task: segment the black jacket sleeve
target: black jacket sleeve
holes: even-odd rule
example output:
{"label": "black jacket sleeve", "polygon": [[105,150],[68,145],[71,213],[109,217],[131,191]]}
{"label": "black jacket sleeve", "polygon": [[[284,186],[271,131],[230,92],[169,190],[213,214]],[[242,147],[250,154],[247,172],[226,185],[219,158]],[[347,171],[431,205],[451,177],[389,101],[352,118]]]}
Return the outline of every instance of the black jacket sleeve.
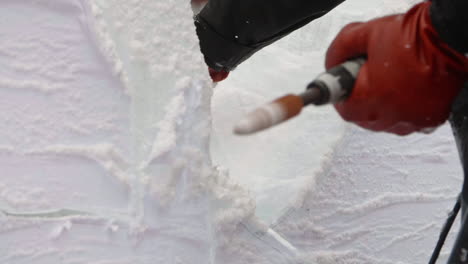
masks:
{"label": "black jacket sleeve", "polygon": [[230,71],[259,50],[326,13],[345,0],[210,0],[203,10],[195,18],[196,31],[199,37],[201,50],[205,57],[205,61],[212,69]]}
{"label": "black jacket sleeve", "polygon": [[466,54],[468,51],[468,0],[432,0],[431,11],[431,20],[436,30],[440,36],[449,46],[458,51]]}

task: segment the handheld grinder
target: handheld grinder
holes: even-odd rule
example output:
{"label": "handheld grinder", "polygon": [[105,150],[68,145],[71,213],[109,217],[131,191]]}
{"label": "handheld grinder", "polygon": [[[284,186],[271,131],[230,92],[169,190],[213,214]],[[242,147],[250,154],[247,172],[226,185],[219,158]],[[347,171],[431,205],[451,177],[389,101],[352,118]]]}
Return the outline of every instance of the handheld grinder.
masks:
{"label": "handheld grinder", "polygon": [[306,91],[298,95],[289,94],[277,99],[272,102],[261,107],[248,114],[235,125],[234,129],[234,133],[240,135],[247,135],[264,130],[297,116],[306,105],[321,105],[338,102],[346,99],[351,93],[356,79],[360,69],[366,60],[360,57],[359,59],[351,60],[334,67],[321,74],[313,81],[308,85]]}

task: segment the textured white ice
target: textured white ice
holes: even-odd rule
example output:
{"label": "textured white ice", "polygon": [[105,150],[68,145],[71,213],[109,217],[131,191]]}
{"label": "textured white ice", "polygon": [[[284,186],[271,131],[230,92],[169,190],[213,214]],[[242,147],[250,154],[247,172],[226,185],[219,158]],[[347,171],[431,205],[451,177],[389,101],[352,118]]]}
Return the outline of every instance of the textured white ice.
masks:
{"label": "textured white ice", "polygon": [[1,224],[0,233],[0,262],[8,263],[223,263],[232,259],[244,263],[252,258],[285,262],[294,257],[283,246],[290,246],[253,216],[254,203],[246,191],[231,182],[226,174],[212,166],[209,152],[211,87],[194,30],[189,2],[182,4],[178,1],[151,2],[141,1],[22,0],[2,2],[0,12],[1,114],[0,165],[2,172],[0,191]]}
{"label": "textured white ice", "polygon": [[[252,138],[233,138],[229,132],[237,117],[251,108],[286,92],[297,92],[320,71],[326,46],[341,25],[348,21],[404,9],[410,1],[348,1],[335,11],[258,54],[235,71],[226,82],[218,86],[211,106],[212,91],[194,32],[189,4],[178,0],[152,1],[130,0],[5,0],[0,3],[0,218],[0,263],[24,263],[139,263],[422,263],[426,261],[443,219],[459,189],[461,173],[449,129],[445,127],[429,137],[419,135],[403,138],[366,132],[343,124],[330,108],[309,109],[294,121]],[[283,236],[279,237],[256,217],[255,212]],[[210,138],[212,111],[214,121],[213,134]],[[212,158],[221,168],[213,168]]]}

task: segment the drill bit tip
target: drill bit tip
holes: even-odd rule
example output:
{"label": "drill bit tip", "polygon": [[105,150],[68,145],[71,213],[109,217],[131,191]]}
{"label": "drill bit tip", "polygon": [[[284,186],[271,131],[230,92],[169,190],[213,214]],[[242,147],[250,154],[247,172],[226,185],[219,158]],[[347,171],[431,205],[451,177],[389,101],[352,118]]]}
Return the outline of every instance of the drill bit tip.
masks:
{"label": "drill bit tip", "polygon": [[303,102],[300,96],[292,95],[286,95],[266,105],[255,110],[242,119],[235,125],[234,129],[234,133],[238,135],[246,135],[254,133],[268,128],[287,120],[292,117],[300,113],[303,106]]}

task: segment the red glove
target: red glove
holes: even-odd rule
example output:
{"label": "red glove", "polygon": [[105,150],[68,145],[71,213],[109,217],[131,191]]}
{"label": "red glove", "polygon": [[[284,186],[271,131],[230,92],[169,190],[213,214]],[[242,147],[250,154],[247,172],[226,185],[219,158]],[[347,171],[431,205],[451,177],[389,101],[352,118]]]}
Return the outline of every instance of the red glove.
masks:
{"label": "red glove", "polygon": [[192,10],[194,14],[195,15],[196,15],[201,12],[201,11],[208,2],[208,0],[191,0],[191,4]]}
{"label": "red glove", "polygon": [[402,135],[418,131],[424,132],[441,124],[446,121],[449,115],[452,102],[462,87],[468,76],[468,60],[461,54],[455,51],[441,41],[431,23],[429,15],[430,2],[425,2],[415,6],[404,15],[394,15],[377,19],[364,23],[352,23],[343,28],[331,45],[327,53],[326,64],[327,69],[354,57],[367,56],[367,61],[361,69],[350,97],[346,101],[336,104],[335,108],[344,119],[355,123],[362,127],[376,131],[384,131]]}
{"label": "red glove", "polygon": [[209,67],[208,69],[210,76],[213,81],[214,82],[218,82],[222,81],[228,77],[229,74],[230,73],[222,70],[221,71],[217,71]]}

